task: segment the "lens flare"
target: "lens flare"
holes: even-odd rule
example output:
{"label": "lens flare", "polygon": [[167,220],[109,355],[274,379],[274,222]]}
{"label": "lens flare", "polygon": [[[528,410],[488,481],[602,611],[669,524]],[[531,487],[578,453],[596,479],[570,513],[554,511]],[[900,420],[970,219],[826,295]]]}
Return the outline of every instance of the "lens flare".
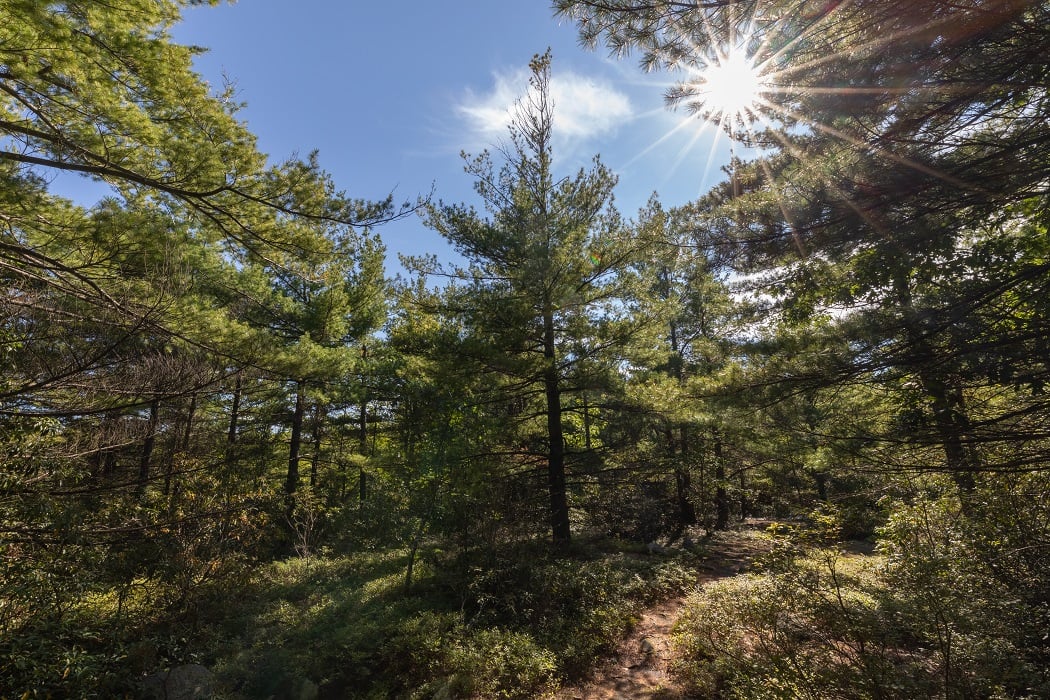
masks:
{"label": "lens flare", "polygon": [[738,116],[754,108],[762,89],[762,82],[754,64],[742,52],[734,52],[721,61],[717,61],[707,67],[700,76],[699,89],[699,97],[710,110],[718,114],[730,116]]}
{"label": "lens flare", "polygon": [[724,55],[718,54],[707,63],[690,86],[691,95],[689,101],[693,109],[703,114],[706,119],[739,123],[747,122],[756,111],[765,85],[760,71],[754,60],[742,50],[733,50]]}

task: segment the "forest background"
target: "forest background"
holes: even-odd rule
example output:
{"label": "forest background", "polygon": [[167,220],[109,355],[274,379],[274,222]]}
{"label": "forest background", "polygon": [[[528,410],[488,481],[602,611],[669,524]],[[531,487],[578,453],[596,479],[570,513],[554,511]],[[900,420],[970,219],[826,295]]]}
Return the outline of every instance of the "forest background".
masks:
{"label": "forest background", "polygon": [[[444,202],[441,191],[405,203],[348,196],[313,156],[270,163],[239,116],[233,88],[208,85],[193,69],[194,50],[168,35],[189,3],[155,0],[95,3],[0,0],[0,276],[0,423],[0,693],[14,697],[137,695],[152,672],[203,663],[224,697],[539,697],[584,674],[649,602],[694,588],[687,541],[756,515],[772,519],[773,552],[755,574],[695,594],[680,630],[678,676],[700,697],[1045,697],[1050,691],[1048,375],[1050,320],[1048,215],[1050,4],[1029,0],[945,2],[766,0],[659,2],[559,0],[551,11],[575,24],[583,41],[681,76],[666,99],[742,144],[721,181],[696,200],[665,206],[657,195],[632,216],[613,206],[618,176],[597,157],[574,172],[558,169],[557,101],[551,98],[558,57],[536,54],[505,137],[464,160],[475,203]],[[405,257],[399,278],[386,274],[382,227],[416,214],[457,251],[457,258]],[[738,102],[716,101],[711,70],[742,58],[754,95]],[[55,192],[70,174],[89,178],[108,195],[86,206]],[[876,542],[878,554],[861,565],[837,551],[841,538]],[[645,556],[646,543],[682,542],[682,556]]]}

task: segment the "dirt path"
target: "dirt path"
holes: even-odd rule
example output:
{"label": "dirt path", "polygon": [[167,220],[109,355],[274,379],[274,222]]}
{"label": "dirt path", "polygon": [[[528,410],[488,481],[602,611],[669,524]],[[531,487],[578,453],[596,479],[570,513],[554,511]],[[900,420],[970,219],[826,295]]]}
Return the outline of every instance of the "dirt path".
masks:
{"label": "dirt path", "polygon": [[[638,623],[621,643],[614,655],[601,664],[585,684],[561,689],[554,697],[558,700],[677,700],[686,697],[683,689],[668,671],[674,657],[670,639],[672,629],[682,613],[686,598],[682,596],[665,601],[643,613]],[[714,535],[697,543],[690,551],[697,553],[698,585],[736,574],[745,569],[756,555],[769,549],[767,541],[758,536],[756,530],[762,529],[763,523],[747,523],[743,529]]]}

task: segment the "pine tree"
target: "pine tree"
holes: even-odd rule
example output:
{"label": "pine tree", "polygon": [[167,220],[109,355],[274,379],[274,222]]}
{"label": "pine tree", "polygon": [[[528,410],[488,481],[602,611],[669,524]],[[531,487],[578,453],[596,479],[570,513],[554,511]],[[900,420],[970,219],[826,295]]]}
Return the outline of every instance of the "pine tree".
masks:
{"label": "pine tree", "polygon": [[554,106],[550,98],[550,53],[532,59],[529,94],[518,104],[511,130],[511,145],[501,151],[506,163],[497,170],[487,152],[468,162],[467,171],[477,179],[475,187],[491,215],[485,218],[470,206],[442,204],[429,209],[428,224],[444,235],[471,264],[449,272],[458,282],[447,308],[460,318],[467,333],[462,351],[505,380],[503,390],[526,400],[542,396],[542,456],[546,467],[551,537],[562,544],[571,537],[567,477],[565,397],[581,387],[568,379],[592,361],[606,368],[613,366],[615,354],[636,330],[627,319],[616,274],[634,255],[636,244],[629,240],[611,203],[615,178],[597,159],[591,169],[556,181],[552,166],[552,137]]}

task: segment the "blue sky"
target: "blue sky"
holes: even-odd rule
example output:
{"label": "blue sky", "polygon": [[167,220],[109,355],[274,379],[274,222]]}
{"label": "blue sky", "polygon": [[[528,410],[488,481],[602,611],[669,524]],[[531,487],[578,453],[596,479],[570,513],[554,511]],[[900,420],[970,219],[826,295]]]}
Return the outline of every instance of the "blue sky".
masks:
{"label": "blue sky", "polygon": [[[722,136],[712,151],[714,129],[664,107],[663,95],[671,76],[642,73],[635,57],[614,60],[603,47],[593,51],[579,47],[575,25],[554,17],[546,0],[403,0],[397,3],[325,0],[242,0],[236,3],[187,8],[172,34],[176,42],[208,48],[194,63],[202,76],[218,89],[227,79],[236,86],[237,100],[246,104],[240,115],[259,139],[260,148],[276,161],[318,149],[322,166],[333,175],[338,187],[354,197],[381,198],[392,191],[402,201],[430,191],[447,202],[476,202],[470,177],[464,173],[460,151],[476,153],[505,138],[504,111],[523,92],[529,58],[552,48],[552,91],[555,102],[555,168],[566,174],[588,164],[596,153],[620,178],[615,200],[623,215],[633,217],[655,189],[665,205],[682,204],[695,198],[723,177],[718,167],[728,159],[729,145]],[[448,255],[444,241],[414,217],[379,229],[389,252],[388,274],[399,272],[396,253]]]}

